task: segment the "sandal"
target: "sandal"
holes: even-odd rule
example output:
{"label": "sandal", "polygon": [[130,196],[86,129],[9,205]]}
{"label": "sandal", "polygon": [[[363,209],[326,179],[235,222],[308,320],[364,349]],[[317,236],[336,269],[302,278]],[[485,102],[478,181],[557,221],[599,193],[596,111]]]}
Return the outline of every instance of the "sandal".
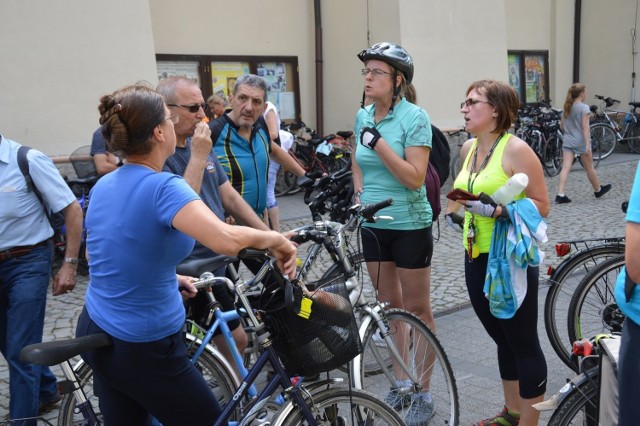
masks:
{"label": "sandal", "polygon": [[509,413],[507,408],[508,407],[504,406],[503,410],[496,416],[492,418],[486,419],[475,423],[474,426],[519,426],[519,417],[515,417]]}

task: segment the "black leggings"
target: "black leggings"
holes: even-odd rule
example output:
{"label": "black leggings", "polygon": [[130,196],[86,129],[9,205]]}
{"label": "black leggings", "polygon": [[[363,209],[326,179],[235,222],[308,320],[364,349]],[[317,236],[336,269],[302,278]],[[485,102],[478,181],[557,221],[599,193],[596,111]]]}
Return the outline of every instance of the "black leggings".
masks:
{"label": "black leggings", "polygon": [[500,375],[503,380],[519,380],[520,396],[525,399],[531,399],[544,394],[546,390],[547,374],[547,368],[545,358],[541,348],[537,332],[538,310],[538,281],[539,271],[538,267],[528,267],[527,272],[527,292],[522,304],[513,317],[505,320],[494,317],[489,310],[489,303],[483,291],[488,259],[488,254],[482,254],[470,262],[468,255],[465,255],[465,274],[468,293],[474,310],[487,332],[497,345],[497,350]]}

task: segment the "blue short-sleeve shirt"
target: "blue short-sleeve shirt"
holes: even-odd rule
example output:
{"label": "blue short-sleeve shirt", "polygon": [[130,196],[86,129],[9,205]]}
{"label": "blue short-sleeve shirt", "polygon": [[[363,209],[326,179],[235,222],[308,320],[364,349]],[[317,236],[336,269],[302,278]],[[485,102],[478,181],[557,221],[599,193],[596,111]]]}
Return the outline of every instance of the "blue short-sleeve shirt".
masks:
{"label": "blue short-sleeve shirt", "polygon": [[158,173],[141,165],[127,164],[117,170],[102,177],[90,192],[91,200],[86,217],[87,241],[90,269],[90,283],[86,295],[86,306],[91,319],[109,334],[119,339],[134,342],[146,342],[158,340],[179,331],[185,321],[185,311],[177,283],[176,265],[190,254],[194,246],[194,239],[171,227],[174,216],[187,204],[200,198],[180,176],[164,172]]}

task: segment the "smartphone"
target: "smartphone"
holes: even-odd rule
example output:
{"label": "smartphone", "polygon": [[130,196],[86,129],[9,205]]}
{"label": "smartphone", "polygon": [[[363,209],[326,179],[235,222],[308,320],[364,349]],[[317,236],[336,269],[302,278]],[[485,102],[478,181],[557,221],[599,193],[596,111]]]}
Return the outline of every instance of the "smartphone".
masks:
{"label": "smartphone", "polygon": [[476,195],[462,189],[456,188],[458,189],[454,189],[447,194],[447,198],[454,201],[479,200],[479,195]]}

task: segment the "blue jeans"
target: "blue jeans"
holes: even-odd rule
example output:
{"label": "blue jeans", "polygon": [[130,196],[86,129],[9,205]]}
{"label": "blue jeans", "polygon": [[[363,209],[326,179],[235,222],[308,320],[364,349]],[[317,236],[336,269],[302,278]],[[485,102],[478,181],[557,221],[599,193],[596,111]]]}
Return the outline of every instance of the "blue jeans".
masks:
{"label": "blue jeans", "polygon": [[[0,350],[9,365],[10,383],[10,415],[13,419],[17,418],[36,417],[38,409],[39,401],[48,401],[58,397],[56,378],[48,367],[22,363],[19,359],[21,349],[30,344],[42,342],[47,293],[50,280],[53,253],[51,242],[47,245],[35,248],[31,253],[16,258],[0,261]],[[13,422],[12,425],[36,425],[35,421]]]}
{"label": "blue jeans", "polygon": [[618,371],[617,376],[619,388],[619,418],[618,425],[623,426],[632,425],[637,426],[640,421],[640,410],[638,410],[638,395],[640,392],[640,362],[639,358],[640,348],[640,325],[627,318],[624,323],[618,362]]}

